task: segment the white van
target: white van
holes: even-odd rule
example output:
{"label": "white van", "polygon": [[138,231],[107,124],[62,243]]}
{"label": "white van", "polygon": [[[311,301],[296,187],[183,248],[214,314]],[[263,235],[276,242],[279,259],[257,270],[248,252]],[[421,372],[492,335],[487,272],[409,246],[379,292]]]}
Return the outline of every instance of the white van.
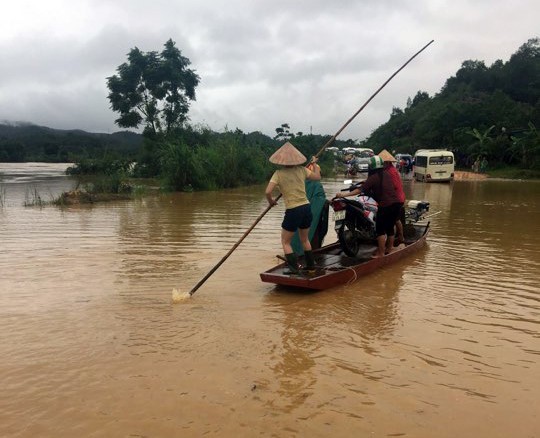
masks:
{"label": "white van", "polygon": [[335,156],[337,156],[339,152],[340,151],[338,147],[328,147],[327,146],[326,151],[330,152]]}
{"label": "white van", "polygon": [[428,182],[439,182],[452,181],[454,177],[454,154],[450,151],[439,149],[423,149],[416,151],[414,159],[414,176],[416,180]]}
{"label": "white van", "polygon": [[346,154],[352,154],[359,157],[370,157],[374,155],[373,149],[369,148],[363,148],[347,147],[342,150]]}

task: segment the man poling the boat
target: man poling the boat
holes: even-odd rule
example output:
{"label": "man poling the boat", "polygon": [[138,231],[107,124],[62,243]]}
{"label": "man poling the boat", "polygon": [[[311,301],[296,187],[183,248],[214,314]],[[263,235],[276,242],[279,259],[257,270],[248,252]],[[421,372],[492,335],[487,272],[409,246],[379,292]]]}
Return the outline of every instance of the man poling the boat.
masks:
{"label": "man poling the boat", "polygon": [[278,187],[284,199],[286,209],[282,225],[281,242],[290,273],[295,274],[300,273],[297,255],[293,250],[291,243],[295,233],[298,229],[300,241],[303,248],[306,262],[306,269],[315,269],[315,264],[309,239],[309,229],[313,218],[309,201],[306,195],[305,180],[321,180],[320,168],[316,163],[318,159],[314,156],[307,167],[302,166],[308,159],[288,141],[282,146],[270,157],[269,161],[282,167],[274,172],[265,190],[265,195],[270,206],[276,205],[277,201],[272,194],[275,188]]}

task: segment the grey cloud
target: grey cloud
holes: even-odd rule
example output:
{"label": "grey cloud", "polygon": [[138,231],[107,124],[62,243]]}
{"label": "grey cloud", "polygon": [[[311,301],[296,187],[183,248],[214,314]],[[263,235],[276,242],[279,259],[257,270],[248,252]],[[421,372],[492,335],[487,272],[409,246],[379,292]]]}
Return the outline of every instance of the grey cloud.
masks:
{"label": "grey cloud", "polygon": [[[342,135],[348,138],[362,138],[388,119],[393,106],[403,107],[408,97],[420,90],[435,94],[466,59],[480,59],[489,64],[497,59],[505,60],[529,38],[536,36],[539,5],[531,0],[524,0],[521,9],[501,0],[471,2],[460,0],[438,2],[403,0],[344,0],[336,3],[325,0],[268,1],[256,0],[156,0],[151,3],[140,0],[86,0],[62,3],[56,4],[62,13],[46,23],[40,22],[40,34],[21,21],[10,35],[0,33],[0,119],[32,121],[54,127],[91,129],[105,132],[116,129],[107,98],[106,80],[126,58],[127,53],[135,46],[144,51],[160,50],[167,39],[172,38],[202,78],[191,113],[193,123],[207,123],[214,129],[238,127],[245,131],[259,130],[271,134],[280,123],[290,122],[294,131],[332,133],[409,57],[432,38],[437,41],[394,79],[370,104]],[[61,23],[71,23],[74,30],[62,33]],[[72,13],[77,21],[60,21]],[[46,24],[52,24],[51,32],[47,32]]]}

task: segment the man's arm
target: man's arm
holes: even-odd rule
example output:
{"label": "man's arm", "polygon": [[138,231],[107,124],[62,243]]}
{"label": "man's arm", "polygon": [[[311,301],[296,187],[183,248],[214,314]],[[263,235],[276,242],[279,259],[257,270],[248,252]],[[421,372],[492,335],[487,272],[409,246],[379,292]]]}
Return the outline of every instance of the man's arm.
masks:
{"label": "man's arm", "polygon": [[276,183],[270,181],[267,186],[265,192],[266,198],[270,206],[274,206],[277,205],[277,201],[273,199],[272,193],[275,187],[276,187]]}
{"label": "man's arm", "polygon": [[305,167],[311,172],[307,174],[307,179],[312,180],[320,180],[321,178],[320,168],[318,164],[316,164],[318,160],[315,156],[313,156],[311,162]]}

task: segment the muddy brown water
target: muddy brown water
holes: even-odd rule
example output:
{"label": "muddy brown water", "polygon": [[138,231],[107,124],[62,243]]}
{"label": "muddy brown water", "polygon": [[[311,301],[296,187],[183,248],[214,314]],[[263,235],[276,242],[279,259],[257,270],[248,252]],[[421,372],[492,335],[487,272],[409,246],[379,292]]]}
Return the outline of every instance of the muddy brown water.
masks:
{"label": "muddy brown water", "polygon": [[[197,437],[201,436],[336,437],[379,436],[438,437],[540,437],[538,402],[540,396],[540,183],[516,181],[456,181],[450,184],[405,183],[407,198],[430,200],[432,212],[442,211],[432,219],[427,248],[398,263],[349,284],[313,294],[261,283],[258,274],[277,263],[282,204],[271,210],[227,261],[209,279],[189,301],[171,304],[172,288],[188,291],[218,262],[266,207],[262,186],[208,193],[178,193],[136,200],[66,208],[22,206],[37,190],[45,199],[72,187],[72,182],[61,174],[62,165],[0,164],[0,210],[0,437]],[[342,187],[342,180],[324,180],[328,198]],[[331,224],[325,243],[336,241]]]}

